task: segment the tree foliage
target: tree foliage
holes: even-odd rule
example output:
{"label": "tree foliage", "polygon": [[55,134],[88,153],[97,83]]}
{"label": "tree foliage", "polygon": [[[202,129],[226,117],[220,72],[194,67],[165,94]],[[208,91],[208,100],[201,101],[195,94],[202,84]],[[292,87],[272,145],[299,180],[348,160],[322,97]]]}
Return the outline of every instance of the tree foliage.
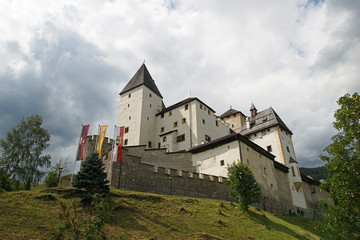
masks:
{"label": "tree foliage", "polygon": [[58,172],[54,171],[49,171],[47,175],[44,181],[44,182],[46,186],[51,188],[52,187],[56,187],[58,184]]}
{"label": "tree foliage", "polygon": [[[101,194],[105,194],[109,192],[108,180],[106,180],[107,175],[104,171],[104,165],[100,159],[97,153],[94,153],[85,160],[82,164],[81,169],[76,176],[73,185],[78,190],[77,192],[81,195],[91,195],[97,193]],[[85,189],[85,191],[82,190]]]}
{"label": "tree foliage", "polygon": [[247,165],[239,162],[235,163],[234,161],[228,168],[228,179],[226,183],[229,187],[229,192],[230,196],[236,200],[240,204],[241,209],[247,211],[250,204],[259,201],[261,197],[260,185],[256,181],[255,177]]}
{"label": "tree foliage", "polygon": [[41,116],[34,114],[32,114],[25,119],[24,117],[19,124],[8,132],[5,139],[0,139],[1,156],[0,161],[0,169],[9,174],[12,179],[25,183],[30,176],[30,178],[32,183],[38,183],[45,173],[39,169],[50,165],[50,155],[41,156],[43,150],[47,148],[49,144],[50,136],[47,130],[41,128],[42,120]]}
{"label": "tree foliage", "polygon": [[319,157],[326,162],[325,166],[331,175],[323,185],[322,183],[322,188],[327,190],[332,198],[334,199],[335,205],[329,205],[326,209],[327,223],[326,230],[329,234],[331,238],[342,239],[360,239],[360,146],[360,98],[358,93],[355,93],[351,96],[347,94],[340,98],[337,103],[341,107],[334,113],[335,121],[333,124],[338,133],[332,137],[332,142],[329,146],[325,148],[324,153]]}

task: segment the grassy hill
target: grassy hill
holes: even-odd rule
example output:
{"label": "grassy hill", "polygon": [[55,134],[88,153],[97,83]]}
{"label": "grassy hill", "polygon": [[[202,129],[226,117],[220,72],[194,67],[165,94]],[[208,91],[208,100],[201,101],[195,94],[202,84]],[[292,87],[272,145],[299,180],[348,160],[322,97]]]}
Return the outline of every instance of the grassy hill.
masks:
{"label": "grassy hill", "polygon": [[[237,206],[228,202],[216,200],[169,196],[120,190],[112,190],[108,201],[109,210],[104,229],[108,239],[148,239],[156,237],[160,239],[200,239],[204,240],[229,239],[321,239],[319,233],[315,228],[316,222],[301,217],[281,216],[275,216],[266,212],[259,211],[251,207],[249,213],[242,213]],[[40,189],[29,191],[21,191],[0,193],[0,239],[49,239],[51,230],[62,221],[59,217],[60,209],[59,203],[63,202],[70,207],[75,203],[78,213],[85,218],[89,215],[89,211],[81,207],[79,199],[69,195],[70,190],[65,188],[57,189]]]}

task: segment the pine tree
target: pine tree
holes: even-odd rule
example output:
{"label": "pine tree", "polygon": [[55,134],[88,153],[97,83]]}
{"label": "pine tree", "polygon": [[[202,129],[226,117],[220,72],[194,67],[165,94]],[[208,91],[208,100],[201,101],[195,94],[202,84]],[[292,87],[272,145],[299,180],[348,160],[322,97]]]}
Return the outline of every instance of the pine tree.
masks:
{"label": "pine tree", "polygon": [[250,204],[259,201],[261,197],[260,185],[256,181],[255,177],[247,165],[239,162],[235,163],[234,161],[228,168],[228,179],[226,183],[229,187],[229,192],[230,196],[234,198],[239,204],[242,210],[247,211]]}
{"label": "pine tree", "polygon": [[109,192],[108,180],[106,180],[107,175],[104,171],[104,165],[100,159],[99,160],[98,154],[95,153],[90,156],[82,163],[82,167],[76,176],[73,185],[77,189],[77,193],[82,196],[86,196],[91,195],[97,193],[101,194],[105,194]]}

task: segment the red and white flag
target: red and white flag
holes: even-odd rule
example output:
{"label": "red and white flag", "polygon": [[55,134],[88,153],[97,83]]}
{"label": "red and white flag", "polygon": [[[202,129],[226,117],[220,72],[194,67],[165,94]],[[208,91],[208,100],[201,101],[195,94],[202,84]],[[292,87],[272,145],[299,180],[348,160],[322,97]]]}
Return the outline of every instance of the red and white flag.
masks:
{"label": "red and white flag", "polygon": [[86,124],[88,125],[83,125],[81,134],[78,148],[77,153],[76,161],[77,160],[83,160],[83,151],[86,141],[86,139],[87,137],[90,124]]}
{"label": "red and white flag", "polygon": [[123,138],[124,134],[124,126],[120,126],[122,127],[115,127],[115,134],[114,139],[115,139],[114,156],[113,161],[120,162],[122,157],[121,153],[122,147]]}

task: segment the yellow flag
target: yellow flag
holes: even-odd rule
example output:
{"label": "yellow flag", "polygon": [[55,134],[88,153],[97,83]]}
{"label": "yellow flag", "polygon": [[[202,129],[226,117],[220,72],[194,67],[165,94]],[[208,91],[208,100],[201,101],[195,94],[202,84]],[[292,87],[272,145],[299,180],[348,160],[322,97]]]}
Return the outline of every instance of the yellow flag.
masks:
{"label": "yellow flag", "polygon": [[103,126],[100,126],[100,128],[97,144],[96,148],[96,152],[99,154],[99,158],[101,158],[101,152],[102,146],[105,136],[107,129],[107,125]]}

